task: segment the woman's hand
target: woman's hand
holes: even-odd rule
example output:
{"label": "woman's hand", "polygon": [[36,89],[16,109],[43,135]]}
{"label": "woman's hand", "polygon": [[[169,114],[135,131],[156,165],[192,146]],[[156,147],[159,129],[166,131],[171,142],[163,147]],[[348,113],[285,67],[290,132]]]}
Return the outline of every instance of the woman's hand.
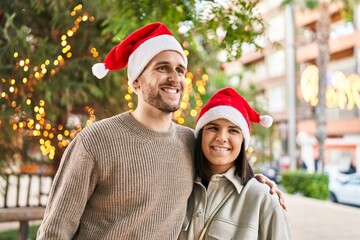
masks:
{"label": "woman's hand", "polygon": [[285,201],[283,193],[280,191],[275,182],[271,180],[267,177],[262,174],[255,174],[255,178],[260,182],[266,184],[270,187],[270,193],[272,194],[276,193],[278,196],[280,205],[286,210],[287,210],[287,208],[285,204]]}

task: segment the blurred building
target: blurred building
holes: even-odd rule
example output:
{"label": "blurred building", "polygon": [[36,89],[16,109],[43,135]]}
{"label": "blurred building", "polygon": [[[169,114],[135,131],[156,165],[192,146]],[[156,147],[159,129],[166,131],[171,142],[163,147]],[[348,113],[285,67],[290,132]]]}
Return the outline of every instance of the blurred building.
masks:
{"label": "blurred building", "polygon": [[[261,0],[258,5],[258,10],[267,23],[266,38],[259,41],[264,47],[263,51],[258,51],[252,46],[245,47],[242,57],[226,66],[226,70],[229,74],[236,73],[239,69],[243,75],[240,82],[246,87],[251,82],[255,82],[264,94],[264,103],[274,119],[276,134],[273,139],[273,154],[275,159],[280,159],[284,154],[288,154],[288,141],[295,141],[295,139],[289,139],[289,116],[291,97],[295,97],[295,128],[296,134],[304,132],[311,136],[316,136],[315,108],[311,104],[315,105],[317,94],[317,87],[316,78],[317,74],[316,61],[318,57],[318,48],[315,40],[316,34],[316,23],[319,18],[319,10],[301,9],[295,5],[294,12],[295,39],[293,44],[295,55],[295,77],[294,81],[295,89],[295,96],[290,95],[288,81],[288,65],[287,61],[291,61],[287,54],[288,44],[286,40],[289,35],[286,24],[288,20],[285,7],[281,5],[283,0]],[[353,163],[359,172],[360,164],[360,76],[360,57],[359,6],[353,6],[354,16],[346,20],[341,13],[342,4],[339,0],[337,4],[331,4],[330,8],[331,24],[329,45],[330,51],[330,62],[328,63],[326,125],[327,136],[325,146],[325,166],[336,166],[339,170],[344,171]],[[296,158],[300,159],[300,145],[296,143]],[[313,148],[315,160],[317,156],[317,144],[315,143]]]}

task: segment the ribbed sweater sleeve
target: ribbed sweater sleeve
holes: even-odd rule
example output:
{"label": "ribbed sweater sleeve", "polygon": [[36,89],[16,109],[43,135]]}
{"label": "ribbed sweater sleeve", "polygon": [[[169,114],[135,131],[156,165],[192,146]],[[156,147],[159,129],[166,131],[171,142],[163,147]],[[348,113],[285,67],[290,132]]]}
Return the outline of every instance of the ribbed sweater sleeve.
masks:
{"label": "ribbed sweater sleeve", "polygon": [[193,179],[192,152],[194,144],[193,130],[174,124],[168,132],[160,133],[148,129],[133,119],[129,113],[124,113],[117,116],[97,122],[86,128],[74,139],[64,154],[61,165],[55,179],[43,222],[38,232],[38,239],[69,239],[73,236],[78,239],[177,239],[185,214],[187,200],[191,192]]}
{"label": "ribbed sweater sleeve", "polygon": [[44,223],[52,223],[41,225],[37,239],[71,239],[74,235],[77,229],[87,201],[94,190],[97,178],[95,169],[96,165],[92,157],[84,147],[81,136],[74,139],[64,153],[60,167],[60,173],[55,176],[49,199],[48,206],[45,213],[44,219]]}

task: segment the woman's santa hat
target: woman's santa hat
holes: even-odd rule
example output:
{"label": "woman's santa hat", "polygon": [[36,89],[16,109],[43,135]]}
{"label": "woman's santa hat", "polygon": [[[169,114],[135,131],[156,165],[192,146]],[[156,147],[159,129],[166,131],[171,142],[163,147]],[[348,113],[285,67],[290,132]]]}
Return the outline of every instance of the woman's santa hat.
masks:
{"label": "woman's santa hat", "polygon": [[219,119],[226,119],[230,121],[241,128],[244,137],[245,145],[245,149],[249,148],[250,138],[250,122],[259,123],[263,126],[267,128],[271,126],[273,121],[272,117],[266,115],[262,116],[254,110],[242,96],[236,91],[232,88],[224,88],[215,93],[203,107],[196,122],[195,131],[196,138],[200,130],[207,124],[212,121]]}
{"label": "woman's santa hat", "polygon": [[137,30],[131,34],[125,39],[113,48],[108,54],[103,63],[97,63],[92,67],[92,71],[95,76],[100,79],[106,76],[109,70],[119,70],[127,66],[128,82],[133,89],[133,83],[142,72],[150,61],[159,53],[166,50],[171,50],[179,52],[184,59],[186,68],[187,66],[187,58],[180,44],[164,24],[159,22],[155,22],[147,25]]}

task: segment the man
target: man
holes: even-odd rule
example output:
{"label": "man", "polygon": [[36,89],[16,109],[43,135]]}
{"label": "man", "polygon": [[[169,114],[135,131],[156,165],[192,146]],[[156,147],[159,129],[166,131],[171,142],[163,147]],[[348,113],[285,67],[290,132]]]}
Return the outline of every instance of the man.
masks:
{"label": "man", "polygon": [[194,142],[193,129],[172,123],[172,112],[178,110],[185,86],[185,75],[187,67],[187,59],[181,46],[163,23],[152,23],[137,30],[112,49],[103,63],[97,64],[93,67],[94,74],[100,78],[105,76],[109,70],[115,70],[127,67],[129,84],[138,95],[138,106],[132,113],[127,112],[97,122],[82,130],[70,144],[64,154],[53,184],[43,222],[38,231],[37,239],[177,239],[179,235],[186,211],[186,205],[193,186],[193,171],[192,158]]}

